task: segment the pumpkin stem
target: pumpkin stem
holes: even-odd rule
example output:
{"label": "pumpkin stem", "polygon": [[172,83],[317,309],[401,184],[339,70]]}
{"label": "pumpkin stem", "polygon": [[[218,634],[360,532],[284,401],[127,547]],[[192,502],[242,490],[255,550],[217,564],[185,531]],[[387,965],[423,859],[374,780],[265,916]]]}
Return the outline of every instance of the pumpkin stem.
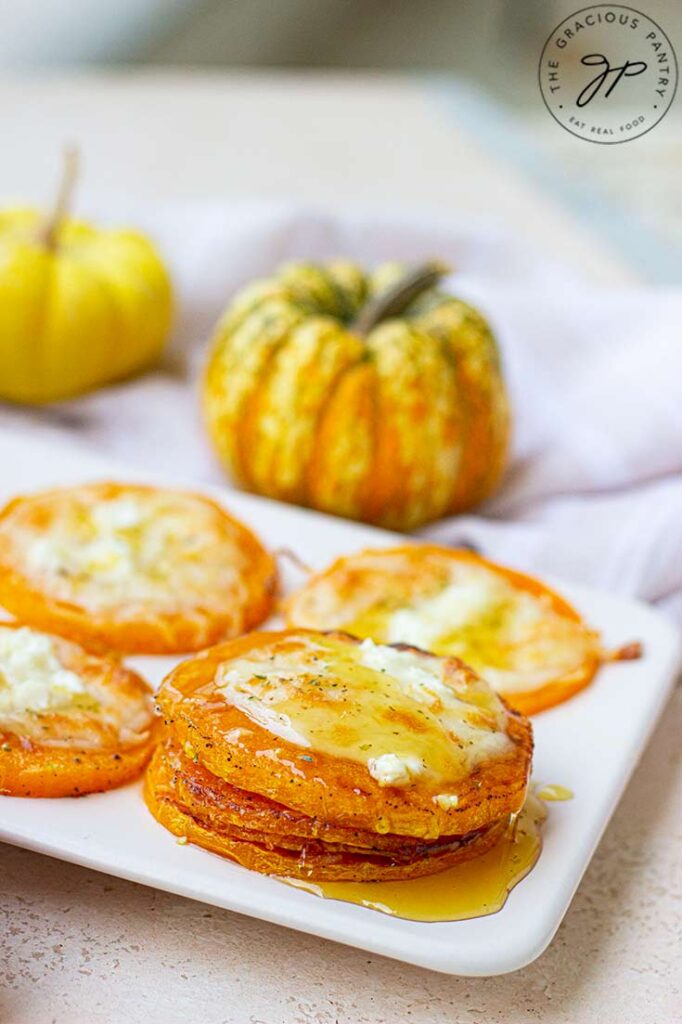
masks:
{"label": "pumpkin stem", "polygon": [[56,249],[61,226],[69,210],[78,174],[79,154],[76,146],[68,146],[64,148],[62,173],[54,206],[51,213],[47,218],[40,231],[40,240],[50,250]]}
{"label": "pumpkin stem", "polygon": [[391,287],[372,299],[362,308],[350,327],[351,332],[365,336],[381,321],[401,314],[418,295],[438,284],[440,280],[450,272],[450,268],[441,262],[433,260],[417,266],[407,271],[404,276]]}

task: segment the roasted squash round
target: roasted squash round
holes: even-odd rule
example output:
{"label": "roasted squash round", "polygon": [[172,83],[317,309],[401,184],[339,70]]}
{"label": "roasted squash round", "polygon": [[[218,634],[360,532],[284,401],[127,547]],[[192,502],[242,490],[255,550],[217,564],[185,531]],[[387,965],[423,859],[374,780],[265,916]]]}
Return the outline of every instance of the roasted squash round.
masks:
{"label": "roasted squash round", "polygon": [[200,649],[257,626],[271,612],[277,589],[277,563],[251,531],[214,502],[200,495],[136,484],[101,482],[52,490],[16,498],[0,511],[0,604],[20,620],[82,642],[92,649],[151,654],[178,653]]}
{"label": "roasted squash round", "polygon": [[[509,817],[504,817],[464,835],[445,836],[429,841],[409,837],[336,827],[318,819],[309,818],[255,794],[237,789],[203,769],[200,764],[189,761],[170,745],[160,744],[146,773],[144,795],[151,813],[169,831],[187,841],[230,859],[250,869],[291,878],[323,880],[386,881],[422,877],[482,855],[495,844],[509,827]],[[255,808],[257,820],[254,824],[252,816]]]}
{"label": "roasted squash round", "polygon": [[376,645],[345,634],[290,630],[253,633],[217,646],[177,666],[165,679],[156,697],[168,732],[175,746],[217,778],[300,813],[347,829],[421,837],[425,839],[468,834],[518,811],[524,802],[532,751],[531,725],[507,706],[484,681],[458,659],[441,658],[412,648]]}
{"label": "roasted squash round", "polygon": [[65,638],[45,634],[19,623],[0,623],[0,794],[29,797],[79,796],[120,786],[138,776],[152,753],[159,720],[154,716],[152,691],[136,673],[126,668],[113,656],[97,656]]}
{"label": "roasted squash round", "polygon": [[285,617],[289,625],[313,629],[343,629],[360,637],[370,637],[379,642],[407,642],[442,655],[461,657],[497,689],[511,705],[525,714],[532,714],[566,700],[589,684],[603,660],[612,656],[603,651],[599,635],[588,627],[569,603],[536,579],[491,562],[468,551],[412,543],[396,548],[370,549],[338,559],[330,567],[314,575],[285,602]]}

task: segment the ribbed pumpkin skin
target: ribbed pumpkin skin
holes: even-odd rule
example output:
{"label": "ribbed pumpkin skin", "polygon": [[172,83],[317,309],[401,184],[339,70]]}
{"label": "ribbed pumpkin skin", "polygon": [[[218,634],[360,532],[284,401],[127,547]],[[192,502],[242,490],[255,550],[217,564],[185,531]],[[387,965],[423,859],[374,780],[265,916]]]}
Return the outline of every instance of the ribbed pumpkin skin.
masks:
{"label": "ribbed pumpkin skin", "polygon": [[42,403],[71,397],[128,376],[152,363],[160,354],[169,333],[172,311],[171,284],[166,270],[151,242],[137,232],[122,230],[98,230],[83,221],[67,219],[60,225],[54,248],[46,246],[38,237],[44,218],[35,210],[20,208],[0,211],[0,397],[17,402]]}
{"label": "ribbed pumpkin skin", "polygon": [[391,285],[401,273],[398,265],[387,265],[368,275],[351,263],[333,263],[325,266],[297,265],[285,267],[278,275],[246,287],[234,300],[216,329],[205,376],[203,398],[208,430],[221,460],[241,484],[263,495],[395,529],[409,529],[476,504],[492,493],[505,465],[509,436],[509,408],[495,340],[484,318],[468,305],[433,289],[421,295],[402,316],[381,322],[363,338],[347,328],[367,298]]}

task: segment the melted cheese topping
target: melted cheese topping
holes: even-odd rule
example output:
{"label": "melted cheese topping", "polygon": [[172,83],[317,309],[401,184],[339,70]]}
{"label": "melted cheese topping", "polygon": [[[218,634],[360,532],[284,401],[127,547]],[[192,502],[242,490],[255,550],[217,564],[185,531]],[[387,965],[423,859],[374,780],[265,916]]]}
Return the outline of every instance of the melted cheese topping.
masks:
{"label": "melted cheese topping", "polygon": [[498,690],[507,693],[539,687],[548,681],[575,672],[595,650],[596,638],[583,625],[557,613],[546,596],[521,591],[503,577],[485,566],[464,562],[453,563],[449,580],[437,591],[415,596],[397,608],[384,602],[367,609],[344,627],[359,636],[371,636],[389,643],[403,642],[443,655],[456,655],[479,672]]}
{"label": "melted cheese topping", "polygon": [[368,758],[368,766],[369,774],[383,787],[387,786],[402,787],[409,785],[412,781],[424,772],[424,764],[419,758],[412,756],[401,756],[393,753],[383,754],[376,758]]}
{"label": "melted cheese topping", "polygon": [[452,809],[458,806],[459,800],[458,796],[456,794],[448,793],[438,794],[433,797],[433,801],[444,810]]}
{"label": "melted cheese topping", "polygon": [[147,741],[153,718],[151,698],[139,679],[135,685],[125,670],[112,661],[91,656],[76,644],[26,627],[13,628],[0,624],[0,730],[42,747],[96,750],[105,747],[134,746]]}
{"label": "melted cheese topping", "polygon": [[455,581],[434,595],[423,599],[415,606],[400,609],[391,615],[388,622],[388,635],[390,642],[406,642],[427,650],[449,633],[481,620],[482,616],[489,615],[491,608],[497,607],[508,598],[508,589],[500,578],[488,573],[470,572],[464,570]]}
{"label": "melted cheese topping", "polygon": [[77,696],[85,693],[86,689],[81,679],[73,672],[64,668],[57,656],[52,638],[27,627],[12,629],[0,627],[0,715],[11,715],[42,711],[69,706]]}
{"label": "melted cheese topping", "polygon": [[32,531],[27,544],[27,562],[30,572],[41,580],[49,579],[50,593],[63,600],[75,600],[95,610],[134,605],[153,605],[160,609],[205,603],[207,596],[226,592],[236,579],[234,547],[216,532],[216,511],[191,496],[175,495],[169,496],[161,492],[138,495],[133,492],[107,500],[62,502],[47,530],[40,534]]}
{"label": "melted cheese topping", "polygon": [[504,706],[488,685],[438,658],[375,644],[369,639],[359,644],[334,638],[284,637],[244,658],[225,663],[217,670],[217,691],[253,721],[287,742],[336,757],[366,764],[368,772],[381,786],[407,786],[420,779],[439,788],[468,774],[479,762],[506,754],[510,749]]}

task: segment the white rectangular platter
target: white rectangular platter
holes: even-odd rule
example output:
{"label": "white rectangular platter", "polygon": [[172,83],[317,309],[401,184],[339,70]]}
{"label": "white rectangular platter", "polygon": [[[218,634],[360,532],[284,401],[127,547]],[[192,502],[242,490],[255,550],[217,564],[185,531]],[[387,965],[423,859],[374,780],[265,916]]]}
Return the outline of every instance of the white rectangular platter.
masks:
{"label": "white rectangular platter", "polygon": [[[512,892],[504,908],[496,914],[474,920],[445,923],[419,923],[395,918],[356,905],[321,899],[245,869],[191,846],[180,846],[147,812],[137,783],[113,792],[78,799],[35,800],[0,797],[0,839],[5,841],[124,878],[431,969],[457,975],[495,975],[519,969],[539,956],[551,941],[669,694],[681,658],[677,632],[663,617],[642,604],[553,581],[612,646],[639,639],[646,649],[643,660],[604,667],[594,685],[567,703],[534,719],[536,743],[534,778],[542,782],[567,785],[576,795],[569,803],[551,804],[543,851],[535,868]],[[252,527],[270,547],[289,546],[315,567],[362,547],[395,543],[393,534],[219,488],[196,488],[216,497]],[[178,481],[130,470],[60,442],[44,442],[0,432],[0,503],[16,494],[45,487],[98,479],[140,480],[177,485]],[[132,661],[155,686],[175,661],[165,658],[137,658]]]}

